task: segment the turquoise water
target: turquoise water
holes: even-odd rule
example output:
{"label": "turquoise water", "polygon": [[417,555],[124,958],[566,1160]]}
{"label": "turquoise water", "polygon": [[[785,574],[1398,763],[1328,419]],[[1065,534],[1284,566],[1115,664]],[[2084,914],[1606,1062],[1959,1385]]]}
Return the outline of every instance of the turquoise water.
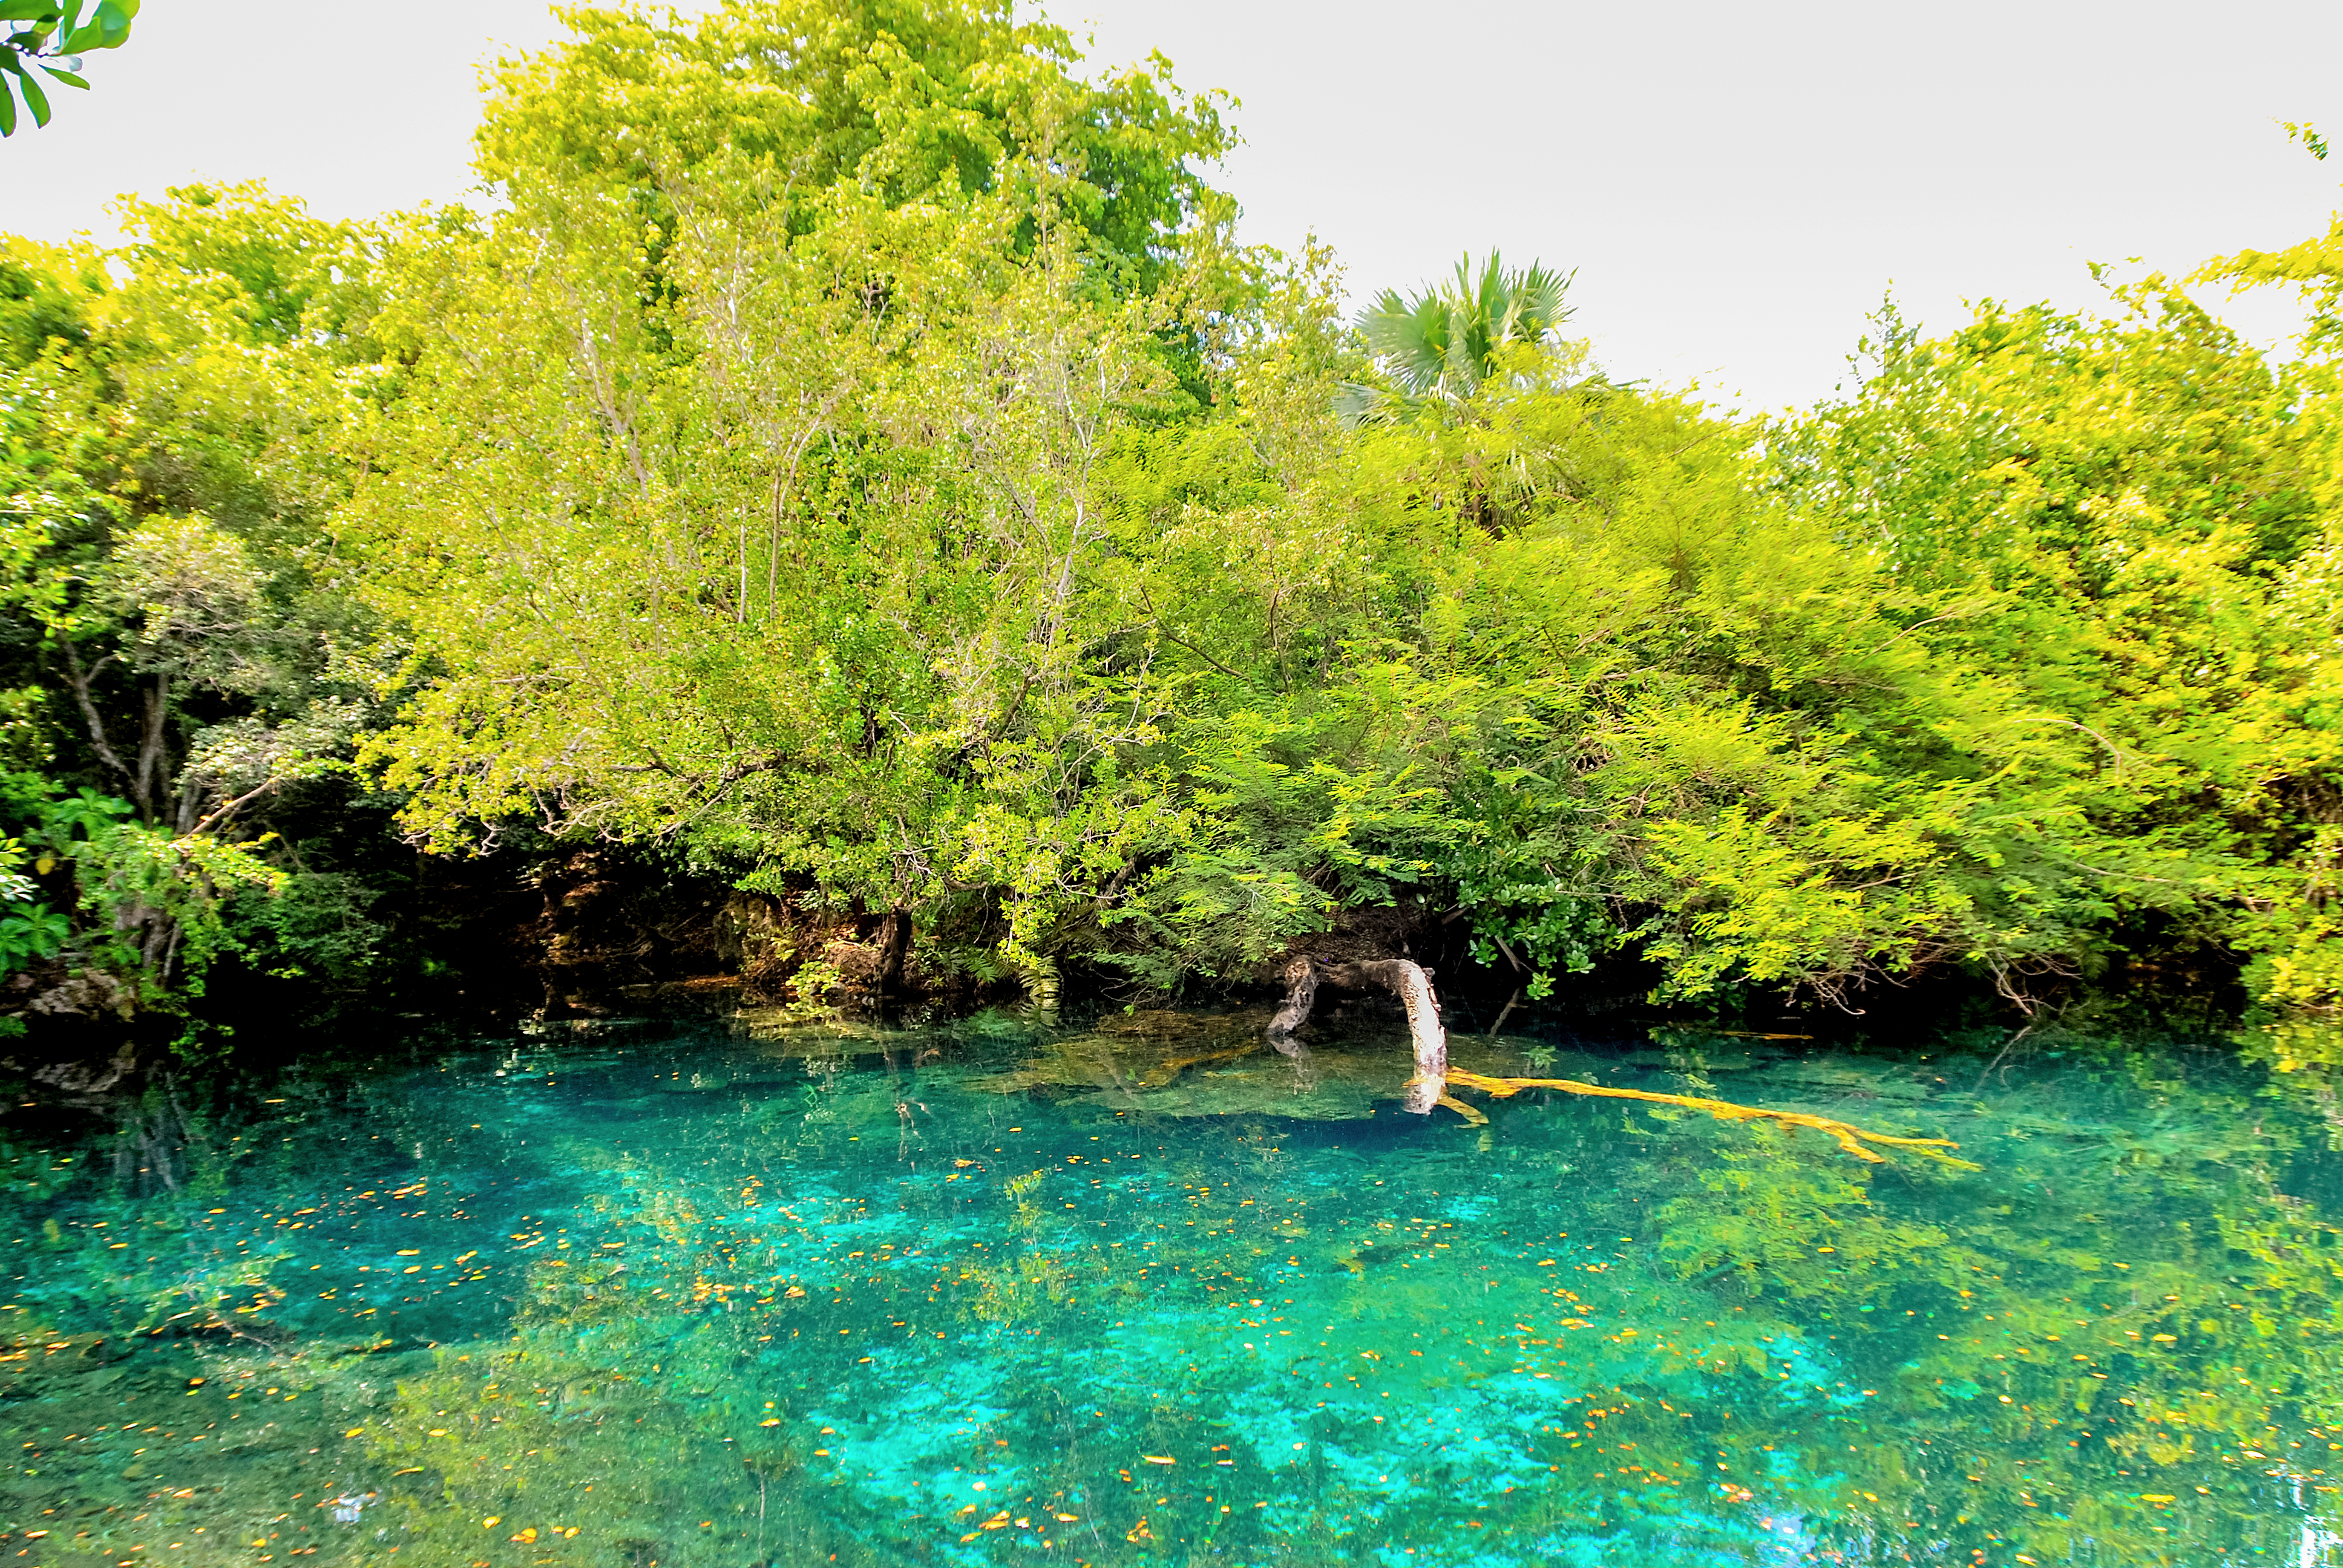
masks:
{"label": "turquoise water", "polygon": [[725,1564],[2330,1563],[2337,1499],[2338,1181],[2326,1079],[2211,1050],[2038,1036],[1836,1045],[1664,1030],[1615,1038],[1455,1040],[1456,1062],[1816,1112],[1889,1133],[1951,1136],[1978,1169],[1853,1160],[1827,1138],[1664,1107],[1539,1092],[1417,1119],[1396,1108],[1409,1063],[1395,1010],[1322,1029],[1300,1063],[1259,1049],[1259,1015],[1129,1015],[1081,1029],[996,1017],[898,1032],[763,1018],[556,1029],[364,1067],[333,1057],[198,1090],[189,1078],[112,1106],[19,1105],[5,1126],[10,1274],[0,1294],[0,1563]]}

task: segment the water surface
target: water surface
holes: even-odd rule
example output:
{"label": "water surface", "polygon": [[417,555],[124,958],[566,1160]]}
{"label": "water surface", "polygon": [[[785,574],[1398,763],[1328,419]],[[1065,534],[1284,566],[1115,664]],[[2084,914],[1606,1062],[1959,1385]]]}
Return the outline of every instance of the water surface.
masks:
{"label": "water surface", "polygon": [[134,1104],[17,1106],[4,1131],[10,1274],[0,1292],[0,1561],[57,1568],[102,1563],[749,1564],[2328,1563],[2337,1493],[2337,1162],[2324,1079],[2176,1043],[2007,1037],[1843,1045],[1677,1030],[1455,1044],[1459,1062],[1819,1112],[1890,1133],[1952,1136],[1978,1170],[1854,1161],[1825,1138],[1658,1107],[1540,1093],[1485,1105],[1487,1125],[1397,1109],[1408,1060],[1396,1012],[1323,1027],[1300,1064],[1258,1048],[1258,1015],[1133,1015],[1061,1029],[995,1015],[922,1031],[749,1020],[563,1027],[357,1067],[329,1054],[256,1081],[160,1083]]}

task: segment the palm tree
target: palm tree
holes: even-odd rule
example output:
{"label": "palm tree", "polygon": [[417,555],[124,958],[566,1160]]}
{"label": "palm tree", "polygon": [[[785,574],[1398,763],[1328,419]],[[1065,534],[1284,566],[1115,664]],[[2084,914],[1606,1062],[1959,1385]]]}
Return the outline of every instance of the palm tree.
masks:
{"label": "palm tree", "polygon": [[[1498,349],[1512,344],[1545,344],[1571,312],[1563,300],[1572,277],[1534,265],[1509,272],[1493,250],[1476,274],[1469,254],[1459,261],[1453,282],[1428,286],[1412,297],[1387,288],[1362,312],[1356,324],[1379,364],[1398,386],[1405,401],[1469,398],[1493,370]],[[1391,399],[1374,388],[1347,385],[1342,399],[1344,412],[1358,420],[1384,413]]]}

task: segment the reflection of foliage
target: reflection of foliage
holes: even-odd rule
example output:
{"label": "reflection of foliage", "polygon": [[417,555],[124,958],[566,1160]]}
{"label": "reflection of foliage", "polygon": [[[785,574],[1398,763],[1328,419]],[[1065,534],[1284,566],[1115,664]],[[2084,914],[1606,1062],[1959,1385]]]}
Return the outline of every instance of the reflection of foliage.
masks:
{"label": "reflection of foliage", "polygon": [[1698,1174],[1703,1194],[1677,1197],[1661,1209],[1661,1251],[1684,1278],[1736,1272],[1755,1294],[1775,1289],[1799,1298],[1868,1298],[1885,1287],[1885,1271],[1923,1262],[1937,1280],[1962,1264],[1943,1229],[1892,1218],[1872,1204],[1869,1171],[1858,1166],[1818,1164],[1810,1152],[1794,1147],[1787,1134],[1760,1124],[1719,1145],[1718,1162]]}
{"label": "reflection of foliage", "polygon": [[[107,1351],[157,1294],[302,1337],[284,1356],[219,1332],[136,1335],[176,1380],[156,1398],[214,1422],[290,1422],[266,1451],[380,1495],[340,1561],[400,1544],[397,1559],[499,1567],[1001,1561],[1057,1531],[1091,1564],[1361,1562],[1412,1545],[1429,1563],[1620,1560],[1665,1541],[1680,1560],[1773,1561],[1782,1542],[1757,1521],[1795,1518],[1824,1561],[2087,1561],[2103,1567],[2221,1562],[2322,1505],[2335,1389],[2338,1235],[2296,1191],[2298,1132],[2320,1131],[2299,1064],[2258,1100],[2220,1059],[2059,1040],[1973,1090],[1998,1040],[1961,1069],[1741,1047],[1651,1053],[1654,1072],[1712,1077],[1749,1099],[1833,1110],[1916,1102],[1985,1154],[1982,1172],[1861,1165],[1795,1133],[1634,1112],[1634,1138],[1586,1101],[1509,1107],[1486,1150],[1449,1126],[1322,1128],[1242,1114],[1199,1121],[1007,1104],[962,1061],[886,1069],[738,1042],[732,1066],[615,1058],[576,1105],[654,1092],[648,1119],[582,1122],[522,1148],[471,1125],[513,1078],[419,1097],[401,1076],[358,1098],[365,1123],[397,1143],[395,1196],[469,1206],[484,1172],[559,1171],[497,1271],[517,1305],[463,1292],[466,1328],[410,1353],[297,1284],[340,1235],[285,1228],[348,1154],[339,1086],[290,1085],[285,1121],[177,1116],[159,1095],[65,1162],[18,1161],[0,1201],[37,1258],[55,1357],[5,1372],[12,1399],[95,1401]],[[927,1150],[898,1152],[895,1104],[919,1100]],[[129,1447],[66,1474],[116,1487]],[[283,1494],[311,1483],[244,1450]],[[250,1293],[271,1282],[290,1292],[261,1315]]]}
{"label": "reflection of foliage", "polygon": [[146,1270],[114,1281],[111,1294],[126,1302],[140,1302],[136,1326],[141,1329],[213,1330],[246,1336],[261,1314],[285,1300],[288,1292],[270,1277],[294,1255],[288,1248],[280,1248],[232,1259],[214,1258],[178,1271]]}
{"label": "reflection of foliage", "polygon": [[[615,1264],[568,1273],[548,1265],[538,1269],[520,1322],[508,1342],[481,1353],[438,1352],[428,1374],[402,1382],[392,1403],[367,1422],[363,1440],[385,1473],[417,1466],[433,1479],[429,1493],[395,1493],[414,1547],[447,1563],[547,1561],[605,1563],[637,1553],[685,1564],[740,1552],[744,1512],[752,1512],[762,1483],[795,1472],[797,1460],[732,1398],[744,1346],[719,1319],[693,1324],[668,1313],[648,1313]],[[721,1535],[677,1538],[676,1523],[688,1512],[724,1517]]]}
{"label": "reflection of foliage", "polygon": [[[2076,1081],[2115,1095],[2122,1113],[2085,1121],[2020,1090],[1994,1115],[2011,1125],[1995,1169],[1886,1193],[1873,1172],[1833,1165],[1780,1138],[1698,1138],[1697,1197],[1670,1179],[1657,1248],[1680,1274],[1755,1300],[1746,1315],[1795,1305],[1821,1319],[1752,1325],[1735,1342],[1779,1382],[1860,1406],[1876,1394],[1899,1412],[1900,1440],[1851,1448],[1830,1536],[1860,1558],[1863,1538],[1921,1526],[1981,1543],[1997,1540],[2113,1563],[2188,1562],[2187,1532],[2217,1540],[2266,1477],[2324,1470],[2327,1422],[2338,1415],[2314,1347],[2339,1319],[2332,1228],[2271,1190],[2271,1170],[2288,1142],[2243,1101],[2170,1072],[2172,1059],[2144,1052],[2073,1070]],[[1817,1356],[1845,1371],[1825,1381]],[[1733,1362],[1708,1346],[1709,1365]]]}
{"label": "reflection of foliage", "polygon": [[2343,1025],[2325,1019],[2295,1018],[2241,1031],[2237,1039],[2247,1060],[2268,1067],[2275,1074],[2267,1093],[2273,1100],[2300,1106],[2326,1123],[2328,1147],[2343,1149],[2343,1087],[2337,1082],[2343,1075]]}
{"label": "reflection of foliage", "polygon": [[[71,1182],[74,1173],[71,1167],[55,1165],[46,1151],[27,1147],[0,1137],[0,1200],[12,1202],[49,1199]],[[20,1221],[18,1214],[5,1213],[10,1221]]]}
{"label": "reflection of foliage", "polygon": [[960,1282],[971,1285],[976,1292],[969,1309],[980,1319],[1005,1322],[1022,1321],[1046,1307],[1066,1302],[1078,1277],[1063,1260],[1044,1249],[1039,1232],[1043,1215],[1032,1198],[1048,1172],[1038,1170],[1003,1182],[1003,1191],[1013,1206],[1003,1230],[1021,1243],[1009,1257],[992,1262],[974,1262],[959,1275]]}

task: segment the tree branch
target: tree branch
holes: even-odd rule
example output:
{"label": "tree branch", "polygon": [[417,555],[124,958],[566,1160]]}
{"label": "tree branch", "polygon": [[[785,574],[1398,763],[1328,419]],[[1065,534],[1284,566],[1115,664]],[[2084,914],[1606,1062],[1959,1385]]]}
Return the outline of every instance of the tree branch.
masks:
{"label": "tree branch", "polygon": [[186,830],[181,837],[190,837],[205,831],[231,816],[241,808],[278,787],[282,780],[276,777],[271,777],[251,790],[226,803]]}
{"label": "tree branch", "polygon": [[61,637],[58,640],[65,654],[68,668],[68,683],[87,726],[95,749],[102,759],[124,778],[136,791],[138,786],[136,778],[110,746],[102,720],[90,696],[90,686],[95,678],[116,656],[109,653],[85,672],[82,668],[75,648],[70,640]]}

